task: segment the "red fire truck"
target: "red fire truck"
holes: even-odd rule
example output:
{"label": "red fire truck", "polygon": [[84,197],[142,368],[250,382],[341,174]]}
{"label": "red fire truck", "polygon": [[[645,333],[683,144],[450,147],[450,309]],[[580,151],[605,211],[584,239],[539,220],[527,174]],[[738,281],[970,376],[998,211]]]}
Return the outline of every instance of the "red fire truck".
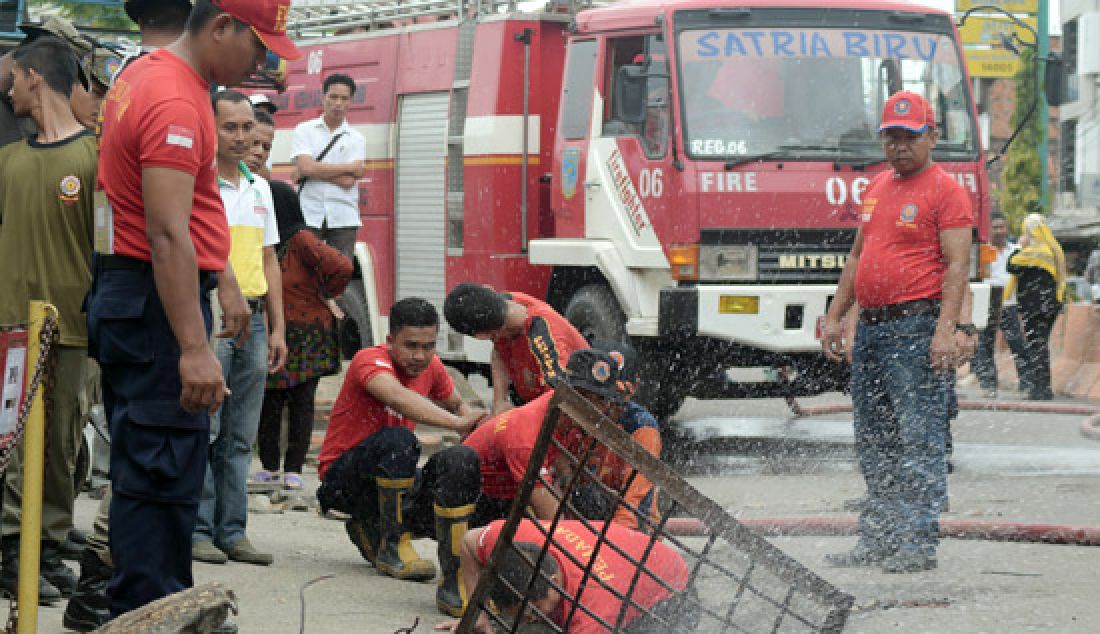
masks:
{"label": "red fire truck", "polygon": [[[580,10],[564,4],[525,9],[513,3],[393,2],[371,4],[307,0],[294,4],[289,25],[305,55],[288,66],[287,91],[277,95],[276,175],[290,175],[293,126],[320,115],[322,78],[337,71],[352,76],[358,87],[348,119],[367,140],[367,174],[359,183],[362,228],[357,253],[358,278],[347,290],[349,347],[381,341],[388,306],[397,297],[422,296],[440,305],[449,287],[466,280],[544,297],[589,336],[632,339],[645,360],[645,401],[660,417],[673,413],[688,395],[704,398],[818,393],[844,386],[844,370],[823,360],[819,347],[820,325],[854,236],[861,196],[873,175],[886,167],[876,127],[883,100],[899,89],[918,91],[933,101],[941,137],[932,155],[970,192],[976,213],[975,238],[986,241],[989,218],[989,188],[966,67],[951,16],[919,4],[880,0],[635,0]],[[484,371],[490,348],[443,327],[441,357],[465,371]],[[983,324],[988,294],[976,284],[975,320]],[[731,368],[757,368],[753,377]]]}

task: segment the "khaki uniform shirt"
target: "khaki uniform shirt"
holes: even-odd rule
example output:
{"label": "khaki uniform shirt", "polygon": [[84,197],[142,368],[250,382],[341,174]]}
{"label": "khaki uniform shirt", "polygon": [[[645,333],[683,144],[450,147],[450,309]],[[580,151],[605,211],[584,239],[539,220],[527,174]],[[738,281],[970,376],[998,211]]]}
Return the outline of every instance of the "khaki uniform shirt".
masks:
{"label": "khaki uniform shirt", "polygon": [[90,285],[93,230],[93,197],[97,160],[95,136],[86,132],[56,143],[41,144],[31,139],[0,147],[0,207],[3,211],[0,240],[0,323],[27,322],[29,300],[44,300],[56,306],[60,314],[60,344],[76,346],[87,346],[86,320],[80,308]]}

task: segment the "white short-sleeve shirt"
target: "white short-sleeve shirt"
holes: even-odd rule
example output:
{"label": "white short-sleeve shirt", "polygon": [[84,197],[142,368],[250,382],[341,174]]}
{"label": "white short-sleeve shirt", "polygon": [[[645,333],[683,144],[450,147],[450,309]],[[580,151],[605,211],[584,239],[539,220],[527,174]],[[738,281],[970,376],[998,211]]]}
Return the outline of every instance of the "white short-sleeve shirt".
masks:
{"label": "white short-sleeve shirt", "polygon": [[[301,207],[306,224],[319,229],[326,221],[328,228],[361,227],[358,187],[344,188],[326,181],[312,178],[305,183],[300,195]],[[321,163],[347,163],[366,160],[366,143],[363,136],[349,126],[346,120],[334,131],[330,131],[322,117],[299,123],[294,130],[291,154],[292,158],[305,155],[316,158],[325,148],[336,133],[344,133],[325,156]]]}
{"label": "white short-sleeve shirt", "polygon": [[219,188],[230,228],[231,244],[229,259],[243,295],[247,298],[258,298],[266,295],[268,289],[264,268],[263,248],[277,244],[279,239],[272,194],[268,182],[259,175],[241,174],[239,182],[234,184],[219,178]]}

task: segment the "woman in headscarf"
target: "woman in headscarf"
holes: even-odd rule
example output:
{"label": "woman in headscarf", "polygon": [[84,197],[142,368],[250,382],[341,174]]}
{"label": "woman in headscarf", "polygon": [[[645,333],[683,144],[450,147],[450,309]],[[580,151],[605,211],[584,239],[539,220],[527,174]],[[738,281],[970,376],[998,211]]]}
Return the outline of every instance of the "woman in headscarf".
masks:
{"label": "woman in headscarf", "polygon": [[[281,264],[288,357],[284,369],[268,376],[258,433],[258,451],[263,469],[253,475],[254,482],[275,483],[279,480],[280,463],[284,471],[283,486],[288,489],[303,489],[301,473],[311,439],[314,416],[314,400],[319,378],[339,371],[341,359],[338,342],[331,335],[334,317],[327,299],[341,294],[353,274],[353,264],[337,250],[327,245],[309,231],[303,217],[297,193],[292,186],[272,179],[271,186],[281,240],[276,248]],[[286,455],[280,460],[281,419],[284,405],[289,406]]]}
{"label": "woman in headscarf", "polygon": [[1024,220],[1021,227],[1020,248],[1010,256],[1007,269],[1012,276],[1005,288],[1005,298],[1015,292],[1018,299],[1019,312],[1025,337],[1023,374],[1020,378],[1021,386],[1027,386],[1029,400],[1049,400],[1053,397],[1050,369],[1049,338],[1055,320],[1061,310],[1066,282],[1066,269],[1064,253],[1042,216],[1038,214],[1030,214]]}

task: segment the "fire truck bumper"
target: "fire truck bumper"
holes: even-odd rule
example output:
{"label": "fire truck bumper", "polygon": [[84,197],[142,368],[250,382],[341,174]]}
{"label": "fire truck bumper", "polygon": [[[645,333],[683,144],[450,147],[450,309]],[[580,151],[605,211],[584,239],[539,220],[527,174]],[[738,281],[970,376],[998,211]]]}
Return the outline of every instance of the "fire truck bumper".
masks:
{"label": "fire truck bumper", "polygon": [[658,325],[658,333],[660,337],[685,338],[698,337],[735,343],[745,347],[776,352],[807,352],[820,350],[817,317],[825,314],[827,302],[836,291],[833,285],[750,286],[746,285],[697,285],[662,289],[660,295]]}
{"label": "fire truck bumper", "polygon": [[[683,339],[700,338],[729,342],[742,347],[782,354],[819,351],[824,315],[836,289],[835,285],[717,285],[701,284],[662,289],[660,293],[658,323],[658,335],[663,338]],[[986,325],[988,312],[989,285],[975,282],[972,286],[974,323],[981,329]]]}

